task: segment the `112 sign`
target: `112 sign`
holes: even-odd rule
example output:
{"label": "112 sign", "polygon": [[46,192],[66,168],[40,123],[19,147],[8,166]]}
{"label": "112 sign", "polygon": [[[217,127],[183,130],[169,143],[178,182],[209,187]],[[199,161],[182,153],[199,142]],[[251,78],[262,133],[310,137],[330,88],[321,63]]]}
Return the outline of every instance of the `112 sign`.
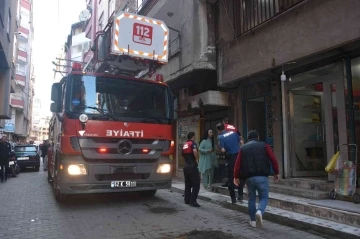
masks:
{"label": "112 sign", "polygon": [[133,41],[137,43],[147,45],[151,45],[152,43],[153,31],[153,27],[150,26],[137,23],[134,23],[133,28]]}

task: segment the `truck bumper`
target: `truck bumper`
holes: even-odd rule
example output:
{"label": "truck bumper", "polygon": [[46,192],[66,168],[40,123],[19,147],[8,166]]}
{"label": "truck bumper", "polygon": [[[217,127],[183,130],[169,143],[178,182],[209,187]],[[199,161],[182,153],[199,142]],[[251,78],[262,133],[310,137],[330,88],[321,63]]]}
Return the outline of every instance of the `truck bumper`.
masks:
{"label": "truck bumper", "polygon": [[[55,186],[61,194],[82,194],[105,193],[129,192],[150,190],[163,189],[167,189],[171,188],[172,180],[171,182],[172,177],[171,173],[161,174],[156,172],[159,164],[168,164],[172,165],[172,161],[168,160],[166,156],[155,163],[123,164],[110,163],[106,164],[96,163],[89,163],[82,160],[70,160],[62,161],[63,170],[59,170],[59,176]],[[87,169],[87,175],[81,175],[75,176],[69,175],[67,169],[70,164],[84,164]],[[111,187],[111,182],[115,182],[117,181],[125,181],[136,182],[136,187]]]}

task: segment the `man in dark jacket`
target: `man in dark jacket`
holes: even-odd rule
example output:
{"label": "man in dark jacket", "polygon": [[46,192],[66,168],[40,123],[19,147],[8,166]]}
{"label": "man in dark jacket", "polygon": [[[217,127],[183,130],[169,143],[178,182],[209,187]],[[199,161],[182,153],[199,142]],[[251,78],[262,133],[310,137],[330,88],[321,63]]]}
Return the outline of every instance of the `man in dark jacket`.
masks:
{"label": "man in dark jacket", "polygon": [[[253,227],[261,227],[263,223],[262,218],[263,215],[268,202],[269,190],[269,182],[268,177],[270,174],[271,165],[275,173],[275,180],[278,181],[278,166],[277,161],[270,147],[264,142],[259,141],[259,135],[257,131],[251,130],[248,134],[248,142],[241,149],[237,157],[234,169],[234,184],[238,186],[240,183],[240,179],[245,181],[248,189],[248,194],[249,198],[248,203],[248,208],[251,220],[249,224]],[[256,210],[256,191],[258,192],[259,198],[259,205]]]}
{"label": "man in dark jacket", "polygon": [[9,142],[7,142],[7,138],[8,137],[4,136],[1,138],[0,145],[0,163],[1,169],[0,174],[1,172],[0,178],[1,176],[1,182],[7,181],[7,177],[9,164],[9,156],[11,152],[11,146]]}
{"label": "man in dark jacket", "polygon": [[43,165],[43,170],[45,171],[47,170],[48,158],[47,153],[48,155],[48,149],[50,145],[49,146],[49,141],[47,140],[45,140],[41,151],[42,151]]}

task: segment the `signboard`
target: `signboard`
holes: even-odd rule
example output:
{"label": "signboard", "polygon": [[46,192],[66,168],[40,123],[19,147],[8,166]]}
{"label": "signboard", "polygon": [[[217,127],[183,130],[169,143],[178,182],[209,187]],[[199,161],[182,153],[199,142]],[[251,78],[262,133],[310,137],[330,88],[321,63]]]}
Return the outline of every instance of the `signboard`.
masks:
{"label": "signboard", "polygon": [[14,112],[12,115],[12,118],[8,120],[5,120],[5,124],[4,131],[7,132],[15,132],[15,119],[16,115]]}
{"label": "signboard", "polygon": [[112,52],[114,54],[125,54],[136,58],[140,58],[152,60],[156,60],[161,63],[168,63],[168,45],[169,31],[164,22],[144,16],[137,15],[126,12],[120,12],[114,20]]}
{"label": "signboard", "polygon": [[153,31],[153,27],[151,26],[143,25],[145,24],[134,23],[133,26],[133,41],[136,43],[142,44],[150,46],[152,45]]}

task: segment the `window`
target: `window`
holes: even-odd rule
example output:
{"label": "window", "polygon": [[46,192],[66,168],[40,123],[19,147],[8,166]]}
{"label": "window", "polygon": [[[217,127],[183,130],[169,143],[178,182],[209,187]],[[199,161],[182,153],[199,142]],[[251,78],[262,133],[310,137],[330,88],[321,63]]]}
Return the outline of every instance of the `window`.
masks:
{"label": "window", "polygon": [[99,24],[99,29],[102,30],[103,28],[104,13],[105,12],[102,12],[99,18],[99,22],[98,26]]}
{"label": "window", "polygon": [[70,110],[77,113],[96,114],[100,114],[103,112],[119,117],[143,119],[144,118],[149,118],[163,120],[167,121],[170,117],[170,111],[169,96],[167,87],[163,85],[136,81],[101,77],[85,76],[79,76],[77,75],[72,77],[72,89]]}
{"label": "window", "polygon": [[8,12],[8,16],[7,29],[7,34],[10,35],[11,25],[11,12],[9,8]]}
{"label": "window", "polygon": [[108,9],[108,13],[110,17],[114,12],[115,10],[115,4],[114,0],[109,0]]}
{"label": "window", "polygon": [[[238,36],[249,31],[254,28],[269,20],[287,10],[293,7],[304,0],[234,0],[230,1],[226,1],[226,6],[223,6],[224,10],[223,10],[222,14],[226,14],[227,11],[228,14],[233,16],[234,25],[236,36]],[[229,12],[232,8],[233,13]]]}
{"label": "window", "polygon": [[37,152],[36,147],[34,146],[15,146],[14,151],[17,152]]}

